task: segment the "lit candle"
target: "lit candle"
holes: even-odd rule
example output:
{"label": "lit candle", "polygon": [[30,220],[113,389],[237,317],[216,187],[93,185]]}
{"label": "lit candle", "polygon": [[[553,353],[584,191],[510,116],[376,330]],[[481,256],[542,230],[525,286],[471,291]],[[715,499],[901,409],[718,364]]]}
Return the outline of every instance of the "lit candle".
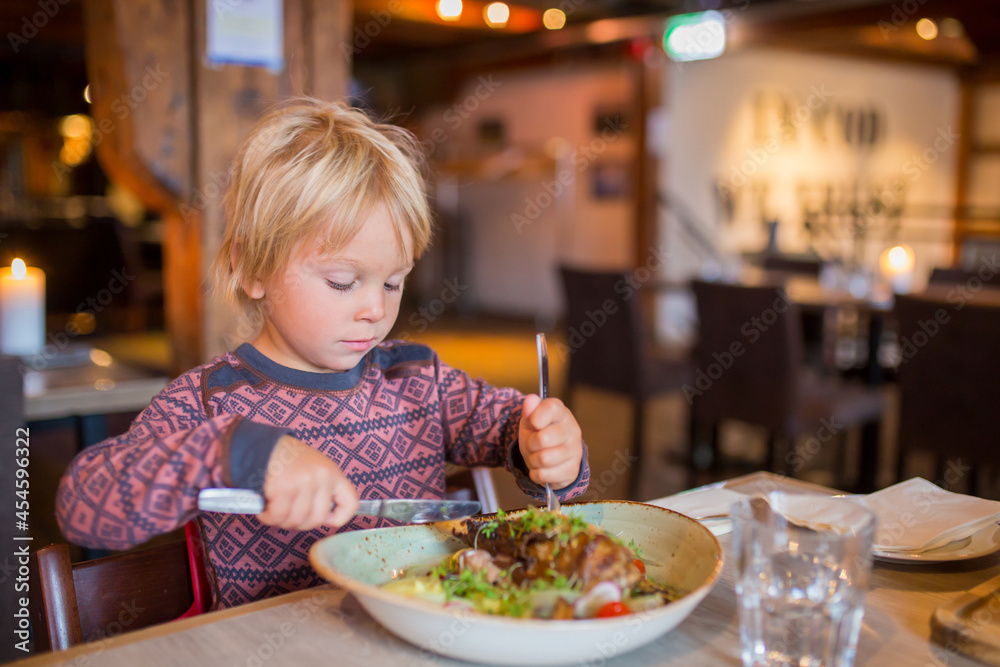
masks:
{"label": "lit candle", "polygon": [[904,245],[898,245],[884,251],[880,258],[880,267],[883,278],[890,286],[893,292],[901,294],[909,293],[913,285],[915,259],[912,249]]}
{"label": "lit candle", "polygon": [[11,268],[0,268],[0,353],[18,356],[26,356],[41,352],[45,342],[45,274],[41,269],[26,266],[22,259],[14,259]]}

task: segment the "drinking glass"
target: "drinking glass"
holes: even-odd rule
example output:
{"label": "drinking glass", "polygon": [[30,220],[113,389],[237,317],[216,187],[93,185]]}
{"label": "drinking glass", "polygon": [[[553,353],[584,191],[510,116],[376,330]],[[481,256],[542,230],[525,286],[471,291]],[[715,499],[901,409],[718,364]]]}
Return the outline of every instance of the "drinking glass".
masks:
{"label": "drinking glass", "polygon": [[[876,527],[876,516],[869,510],[848,499],[788,494],[777,490],[765,496],[747,497],[732,506],[741,652],[744,667],[852,667],[864,611],[864,599],[871,567],[871,549]],[[816,511],[829,505],[831,512]]]}

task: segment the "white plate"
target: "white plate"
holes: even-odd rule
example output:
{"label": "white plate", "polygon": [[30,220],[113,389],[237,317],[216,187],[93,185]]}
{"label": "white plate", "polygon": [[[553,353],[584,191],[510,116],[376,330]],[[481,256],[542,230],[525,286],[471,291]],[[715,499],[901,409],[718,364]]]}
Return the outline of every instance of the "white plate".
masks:
{"label": "white plate", "polygon": [[651,611],[606,619],[562,620],[521,619],[461,613],[421,600],[401,596],[378,587],[413,564],[435,562],[465,546],[448,529],[459,522],[415,525],[340,533],[316,542],[310,550],[311,565],[323,576],[350,591],[376,620],[396,635],[420,647],[453,658],[475,662],[513,665],[604,664],[609,658],[645,645],[679,624],[707,595],[722,569],[723,555],[718,540],[704,527],[692,519],[669,510],[645,504],[620,501],[563,504],[563,512],[576,514],[625,540],[633,540],[640,547],[650,575],[689,591],[684,597]]}
{"label": "white plate", "polygon": [[964,539],[955,541],[932,550],[918,553],[912,553],[892,551],[873,550],[873,556],[876,560],[895,563],[930,563],[966,560],[980,557],[1000,551],[1000,527],[996,524],[991,524],[970,536]]}

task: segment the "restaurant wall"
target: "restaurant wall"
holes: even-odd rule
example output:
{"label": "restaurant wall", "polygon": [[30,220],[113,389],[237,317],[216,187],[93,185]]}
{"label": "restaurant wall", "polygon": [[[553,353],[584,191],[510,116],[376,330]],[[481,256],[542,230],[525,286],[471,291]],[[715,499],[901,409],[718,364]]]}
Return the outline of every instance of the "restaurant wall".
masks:
{"label": "restaurant wall", "polygon": [[628,267],[634,251],[634,207],[629,177],[635,149],[634,119],[626,118],[635,93],[633,73],[628,68],[615,65],[558,66],[542,69],[485,73],[466,82],[451,105],[428,112],[422,120],[421,134],[439,172],[437,205],[455,217],[451,238],[461,246],[460,279],[469,285],[462,302],[465,308],[538,317],[550,321],[562,311],[562,300],[557,271],[559,262],[589,267]]}
{"label": "restaurant wall", "polygon": [[[951,214],[956,168],[959,85],[952,71],[937,68],[771,50],[753,50],[705,61],[666,68],[667,143],[660,184],[673,212],[660,214],[660,233],[674,252],[671,274],[679,278],[699,273],[710,253],[699,250],[693,234],[702,234],[723,259],[764,248],[768,240],[768,220],[778,220],[778,247],[785,252],[803,251],[811,244],[826,256],[853,260],[850,225],[860,219],[867,239],[858,259],[864,266],[875,267],[879,252],[894,242],[908,243],[915,249],[918,284],[934,266],[950,262]],[[806,211],[812,211],[812,236],[805,226]],[[901,207],[897,229],[889,212]],[[827,215],[826,210],[841,208],[842,215]],[[851,214],[852,206],[862,211],[859,219]],[[679,220],[678,211],[687,211],[686,221]]]}

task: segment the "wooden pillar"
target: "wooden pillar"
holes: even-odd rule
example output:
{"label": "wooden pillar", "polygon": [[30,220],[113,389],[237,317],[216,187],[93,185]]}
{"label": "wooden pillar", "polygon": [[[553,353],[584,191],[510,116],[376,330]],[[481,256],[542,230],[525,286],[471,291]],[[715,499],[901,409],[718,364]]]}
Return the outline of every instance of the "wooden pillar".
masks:
{"label": "wooden pillar", "polygon": [[98,131],[97,156],[110,179],[132,189],[149,209],[157,211],[164,220],[164,283],[167,327],[174,353],[174,370],[179,373],[239,343],[236,316],[211,292],[210,269],[222,237],[225,221],[221,203],[229,178],[229,164],[241,140],[265,110],[288,96],[310,95],[326,99],[341,99],[348,91],[350,63],[341,44],[350,41],[353,3],[349,0],[284,0],[285,67],[282,72],[232,65],[208,67],[205,60],[207,0],[85,0],[86,45],[93,114]]}

